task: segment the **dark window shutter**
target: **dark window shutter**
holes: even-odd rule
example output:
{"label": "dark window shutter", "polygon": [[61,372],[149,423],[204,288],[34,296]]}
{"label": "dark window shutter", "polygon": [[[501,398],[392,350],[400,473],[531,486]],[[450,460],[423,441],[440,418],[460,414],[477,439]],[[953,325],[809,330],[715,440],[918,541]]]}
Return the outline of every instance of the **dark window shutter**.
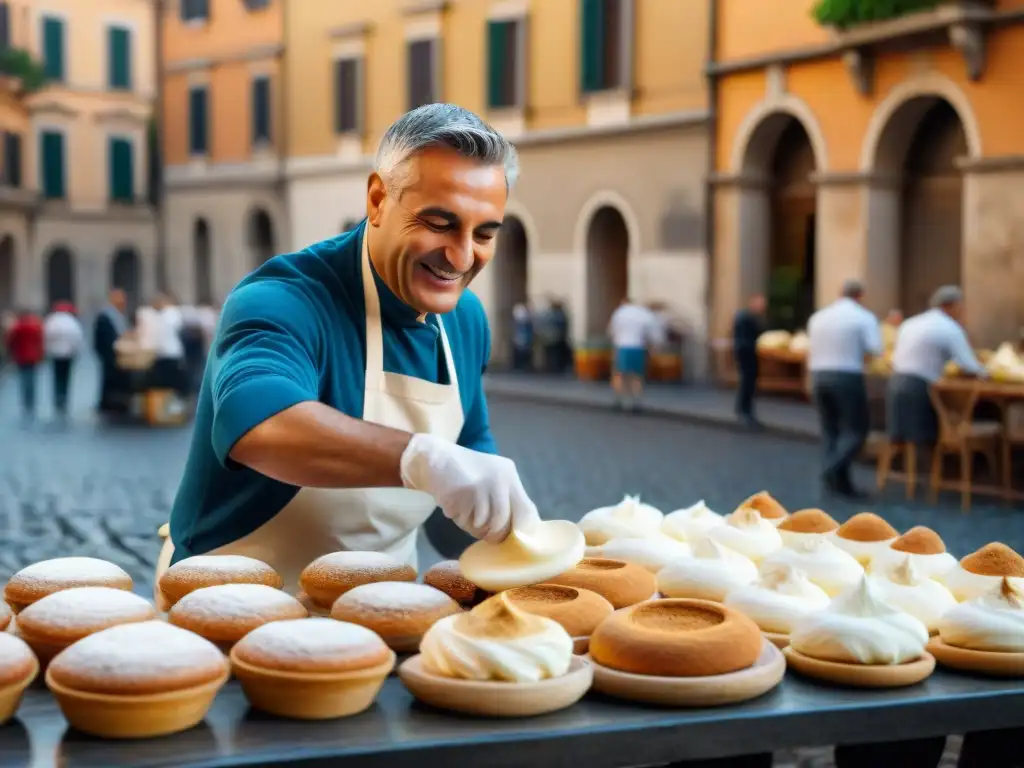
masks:
{"label": "dark window shutter", "polygon": [[4,182],[11,187],[20,187],[22,183],[22,161],[21,134],[6,132],[4,136]]}
{"label": "dark window shutter", "polygon": [[43,131],[41,135],[41,170],[42,174],[41,185],[44,197],[49,198],[65,198],[65,155],[64,138],[62,134],[57,132]]}
{"label": "dark window shutter", "polygon": [[131,71],[130,67],[131,55],[131,45],[130,30],[117,27],[111,27],[108,31],[108,84],[111,89],[131,89]]}
{"label": "dark window shutter", "polygon": [[435,41],[431,40],[419,40],[409,43],[407,60],[408,106],[410,110],[435,101],[434,64],[434,57],[433,53]]}
{"label": "dark window shutter", "polygon": [[595,92],[603,89],[604,53],[605,6],[604,0],[582,0],[581,25],[581,87],[584,92]]}
{"label": "dark window shutter", "polygon": [[509,51],[508,46],[509,40],[508,27],[514,22],[504,21],[489,21],[488,26],[488,107],[493,108],[499,108],[509,106],[506,88],[506,71],[509,66]]}
{"label": "dark window shutter", "polygon": [[63,81],[65,76],[64,61],[64,25],[62,20],[50,18],[45,18],[43,25],[44,70],[48,80]]}
{"label": "dark window shutter", "polygon": [[189,141],[190,153],[194,155],[202,155],[208,152],[208,138],[207,91],[205,87],[191,88],[189,95]]}
{"label": "dark window shutter", "polygon": [[109,150],[110,174],[110,197],[112,201],[130,203],[134,201],[134,169],[133,146],[131,141],[121,138],[111,138]]}
{"label": "dark window shutter", "polygon": [[343,133],[354,132],[360,130],[359,119],[359,60],[351,58],[336,60],[334,66],[335,88],[335,133]]}
{"label": "dark window shutter", "polygon": [[182,20],[186,21],[204,19],[208,19],[209,15],[208,0],[181,0],[181,4],[180,8]]}
{"label": "dark window shutter", "polygon": [[11,42],[10,27],[10,10],[8,2],[0,2],[0,48],[6,49],[10,47]]}
{"label": "dark window shutter", "polygon": [[602,80],[604,89],[616,88],[622,86],[622,62],[623,52],[622,47],[623,5],[622,0],[604,0],[604,23],[602,32],[603,68]]}
{"label": "dark window shutter", "polygon": [[265,76],[261,76],[254,79],[252,85],[252,142],[268,142],[271,138],[271,107],[270,78]]}

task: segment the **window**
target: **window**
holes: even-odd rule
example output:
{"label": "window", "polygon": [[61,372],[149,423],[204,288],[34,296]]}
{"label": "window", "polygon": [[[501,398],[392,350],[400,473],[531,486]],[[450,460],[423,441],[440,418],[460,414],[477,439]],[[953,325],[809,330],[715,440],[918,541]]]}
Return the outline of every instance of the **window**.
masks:
{"label": "window", "polygon": [[262,10],[270,6],[270,0],[244,0],[246,8],[251,11]]}
{"label": "window", "polygon": [[0,49],[4,49],[9,48],[11,44],[10,21],[10,12],[9,3],[5,2],[0,2]]}
{"label": "window", "polygon": [[6,186],[18,188],[22,185],[22,138],[20,134],[6,131],[3,135],[3,181]]}
{"label": "window", "polygon": [[408,109],[412,109],[438,100],[436,77],[436,48],[438,41],[431,39],[411,41],[408,45],[407,63],[408,103]]}
{"label": "window", "polygon": [[582,0],[581,62],[582,90],[588,93],[623,88],[628,84],[632,30],[631,17],[632,0]]}
{"label": "window", "polygon": [[45,16],[43,20],[42,33],[43,39],[42,43],[44,71],[48,79],[55,81],[63,81],[65,77],[64,22],[60,19]]}
{"label": "window", "polygon": [[111,202],[128,203],[134,202],[134,149],[132,141],[126,138],[116,138],[112,137],[109,142],[109,182],[110,198]]}
{"label": "window", "polygon": [[209,19],[209,5],[208,0],[180,0],[180,19],[185,22],[194,21],[205,21]]}
{"label": "window", "polygon": [[361,127],[360,123],[361,89],[361,61],[356,58],[345,58],[334,61],[335,121],[335,133],[345,133],[358,132]]}
{"label": "window", "polygon": [[269,143],[271,139],[271,97],[270,80],[268,76],[258,76],[253,79],[252,84],[252,143],[255,145]]}
{"label": "window", "polygon": [[488,22],[488,106],[493,109],[522,106],[523,101],[521,92],[521,69],[523,65],[523,22],[519,20],[496,20]]}
{"label": "window", "polygon": [[208,94],[206,86],[198,86],[190,89],[189,94],[189,147],[191,155],[205,155],[208,151]]}
{"label": "window", "polygon": [[131,59],[131,30],[121,27],[109,27],[108,32],[108,85],[110,89],[130,90],[132,86]]}
{"label": "window", "polygon": [[41,174],[40,185],[44,197],[50,199],[60,199],[66,196],[65,170],[66,160],[64,134],[57,131],[42,131],[40,135],[40,170]]}

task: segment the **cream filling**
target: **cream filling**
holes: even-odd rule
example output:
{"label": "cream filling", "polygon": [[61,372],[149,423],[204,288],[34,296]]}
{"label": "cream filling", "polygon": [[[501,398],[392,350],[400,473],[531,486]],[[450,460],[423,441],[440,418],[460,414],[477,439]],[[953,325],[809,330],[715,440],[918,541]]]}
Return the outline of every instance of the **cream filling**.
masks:
{"label": "cream filling", "polygon": [[858,584],[864,574],[864,569],[855,558],[835,545],[829,538],[814,537],[801,540],[790,547],[783,547],[764,558],[763,565],[767,567],[782,565],[789,565],[803,572],[809,580],[823,589],[830,596],[835,596],[844,590]]}
{"label": "cream filling", "polygon": [[596,547],[587,547],[586,557],[599,557],[620,560],[640,566],[655,574],[673,561],[691,556],[691,549],[687,544],[660,533],[646,538],[618,538]]}
{"label": "cream filling", "polygon": [[578,524],[586,539],[588,545],[594,546],[603,544],[613,539],[633,537],[641,538],[657,532],[662,524],[664,517],[660,510],[641,502],[638,496],[627,496],[618,505],[595,509],[584,515]]}
{"label": "cream filling", "polygon": [[903,611],[921,621],[928,629],[931,634],[936,632],[940,618],[958,603],[951,592],[943,585],[919,571],[912,556],[907,556],[902,563],[884,574],[874,573],[871,578],[882,600],[893,607]]}
{"label": "cream filling", "polygon": [[749,617],[765,632],[789,635],[796,624],[809,614],[823,610],[830,604],[830,598],[821,588],[811,582],[802,572],[788,565],[780,565],[763,569],[761,578],[757,583],[738,587],[727,594],[724,601],[725,605],[735,608]]}
{"label": "cream filling", "polygon": [[678,559],[666,565],[657,575],[658,591],[666,597],[682,597],[721,601],[731,589],[755,582],[758,576],[757,566],[748,558],[709,539],[703,539],[693,546],[692,557]]}
{"label": "cream filling", "polygon": [[958,565],[957,559],[951,554],[947,552],[932,554],[909,553],[894,549],[890,546],[874,555],[871,560],[870,566],[873,573],[885,574],[889,571],[901,565],[908,556],[911,560],[917,573],[926,578],[938,578]]}
{"label": "cream filling", "polygon": [[460,569],[464,577],[485,591],[495,592],[538,583],[554,577],[576,566],[584,558],[585,544],[584,536],[575,523],[563,520],[539,521],[528,531],[512,531],[504,541],[495,544],[484,541],[476,542],[466,549],[459,561]]}
{"label": "cream filling", "polygon": [[709,509],[703,500],[689,507],[677,510],[666,515],[661,525],[661,532],[678,540],[688,542],[694,542],[705,537],[711,529],[725,524],[725,518]]}
{"label": "cream filling", "polygon": [[[963,602],[983,595],[997,588],[1001,583],[1004,577],[996,575],[977,574],[966,570],[958,563],[952,568],[936,577],[936,579],[945,585],[954,595],[958,601]],[[1024,578],[1016,577],[1008,577],[1008,581],[1017,589],[1024,589]]]}
{"label": "cream filling", "polygon": [[836,535],[832,540],[837,547],[850,554],[858,560],[864,568],[868,568],[873,558],[891,548],[891,544],[899,537],[894,537],[886,540],[872,541],[860,541],[849,539]]}
{"label": "cream filling", "polygon": [[727,525],[715,527],[708,532],[707,537],[741,554],[758,563],[768,555],[782,547],[782,539],[776,527],[761,517],[757,511],[751,508],[741,508],[726,518]]}
{"label": "cream filling", "polygon": [[950,645],[978,651],[1024,653],[1024,592],[1006,580],[987,593],[951,608],[938,624],[940,638]]}

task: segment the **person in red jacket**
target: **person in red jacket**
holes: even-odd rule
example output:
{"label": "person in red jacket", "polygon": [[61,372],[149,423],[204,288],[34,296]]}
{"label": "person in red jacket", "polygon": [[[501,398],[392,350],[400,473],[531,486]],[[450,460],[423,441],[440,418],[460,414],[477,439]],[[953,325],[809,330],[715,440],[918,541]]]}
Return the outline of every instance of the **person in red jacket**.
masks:
{"label": "person in red jacket", "polygon": [[10,357],[18,369],[21,388],[21,395],[24,418],[28,421],[34,418],[35,410],[37,369],[45,357],[43,320],[34,312],[21,310],[14,324],[7,333],[6,342]]}

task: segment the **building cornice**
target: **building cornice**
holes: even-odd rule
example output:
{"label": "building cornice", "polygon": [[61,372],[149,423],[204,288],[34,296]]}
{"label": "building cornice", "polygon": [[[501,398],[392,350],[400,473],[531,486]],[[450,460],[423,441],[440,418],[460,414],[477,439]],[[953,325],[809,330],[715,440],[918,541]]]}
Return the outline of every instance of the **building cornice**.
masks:
{"label": "building cornice", "polygon": [[157,216],[156,210],[148,204],[142,203],[131,205],[124,205],[112,204],[93,209],[87,209],[77,208],[65,201],[59,200],[42,200],[36,209],[36,213],[40,219],[71,221],[80,221],[126,223],[155,223]]}
{"label": "building cornice", "polygon": [[992,156],[976,158],[964,157],[956,159],[955,166],[964,173],[978,175],[1004,173],[1017,173],[1024,172],[1024,154]]}
{"label": "building cornice", "polygon": [[164,180],[166,188],[171,191],[245,184],[276,184],[284,179],[284,162],[275,155],[269,157],[254,159],[246,162],[228,163],[210,163],[198,161],[177,165],[169,165],[164,168]]}
{"label": "building cornice", "polygon": [[280,43],[253,46],[244,50],[226,54],[164,62],[164,72],[171,74],[188,73],[230,63],[261,61],[281,57],[284,51],[284,45]]}

